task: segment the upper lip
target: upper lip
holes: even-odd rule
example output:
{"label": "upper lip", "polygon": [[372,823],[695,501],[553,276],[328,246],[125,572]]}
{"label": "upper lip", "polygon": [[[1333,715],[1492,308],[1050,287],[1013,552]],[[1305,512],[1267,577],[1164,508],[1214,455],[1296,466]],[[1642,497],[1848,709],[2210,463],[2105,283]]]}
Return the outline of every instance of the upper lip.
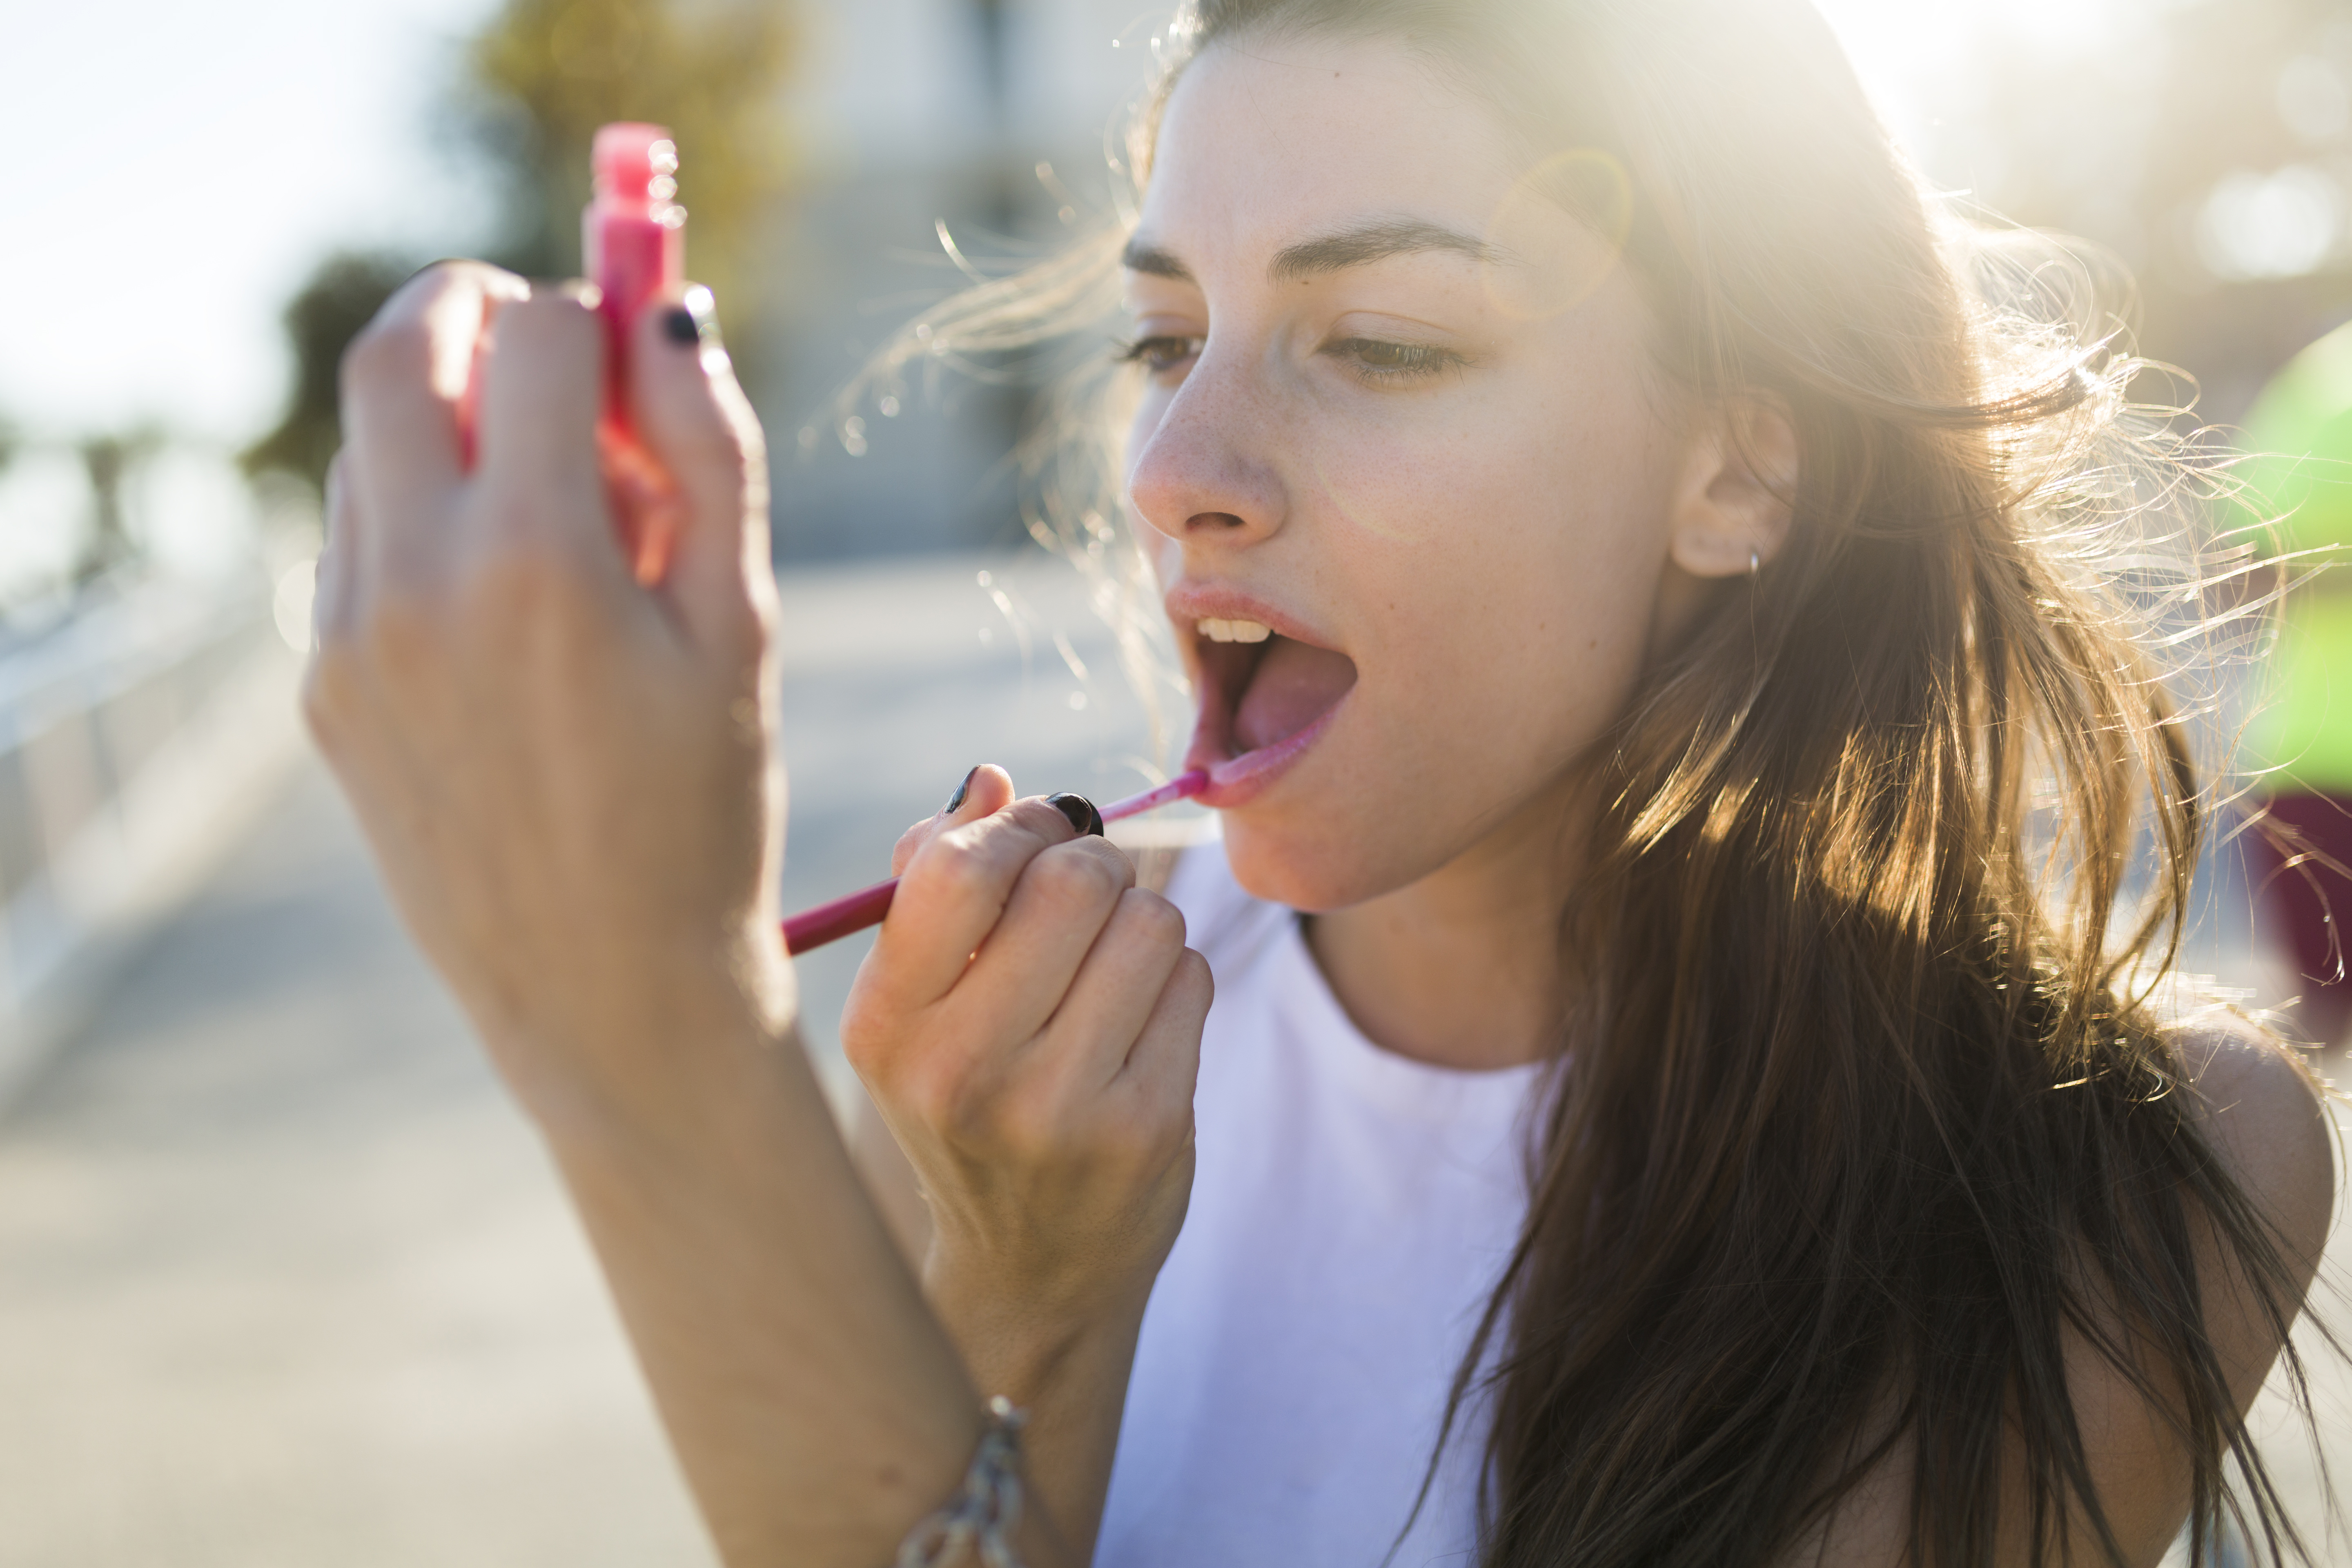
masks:
{"label": "upper lip", "polygon": [[1252,620],[1265,625],[1280,637],[1316,647],[1337,649],[1332,637],[1270,602],[1246,591],[1213,583],[1180,583],[1167,591],[1163,601],[1171,624],[1189,633],[1201,619]]}

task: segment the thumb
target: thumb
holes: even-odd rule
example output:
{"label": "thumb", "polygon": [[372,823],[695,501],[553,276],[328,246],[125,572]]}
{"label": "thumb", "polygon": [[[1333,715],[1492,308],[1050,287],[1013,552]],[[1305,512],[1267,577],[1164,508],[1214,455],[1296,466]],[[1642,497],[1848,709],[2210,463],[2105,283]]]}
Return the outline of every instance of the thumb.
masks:
{"label": "thumb", "polygon": [[909,827],[894,847],[891,867],[893,876],[901,875],[915,854],[940,833],[994,814],[1011,804],[1014,798],[1013,784],[1005,770],[992,764],[982,764],[971,769],[940,813]]}
{"label": "thumb", "polygon": [[696,637],[738,647],[759,639],[773,604],[774,585],[769,546],[767,468],[761,430],[719,342],[711,293],[698,284],[674,300],[654,302],[637,315],[628,360],[630,416],[637,436],[675,483],[682,514],[662,591]]}

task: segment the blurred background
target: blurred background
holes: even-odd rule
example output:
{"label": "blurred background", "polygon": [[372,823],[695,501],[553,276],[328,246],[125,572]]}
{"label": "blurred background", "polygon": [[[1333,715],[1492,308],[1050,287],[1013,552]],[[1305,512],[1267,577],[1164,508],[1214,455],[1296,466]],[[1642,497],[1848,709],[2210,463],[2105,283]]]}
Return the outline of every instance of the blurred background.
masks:
{"label": "blurred background", "polygon": [[[352,826],[301,740],[292,710],[342,344],[404,276],[436,255],[480,254],[539,276],[574,268],[588,132],[612,118],[667,122],[681,142],[691,273],[717,287],[730,343],[775,449],[793,802],[787,907],[835,895],[879,874],[893,837],[982,759],[1004,762],[1024,786],[1118,794],[1145,775],[1151,742],[1085,583],[1024,541],[1004,456],[1033,406],[1018,381],[832,407],[830,398],[895,325],[964,281],[942,236],[983,268],[1031,256],[1108,210],[1105,135],[1142,79],[1163,13],[1126,0],[215,0],[0,1],[0,142],[25,158],[0,226],[0,1565],[710,1563],[583,1248],[542,1158],[381,899]],[[2096,241],[2137,275],[2140,349],[2195,377],[2200,422],[2234,426],[2297,352],[2352,319],[2352,6],[2337,0],[1823,0],[1889,122],[1935,183],[1997,213]],[[2306,988],[2250,905],[2237,860],[2217,856],[2193,960],[2259,1006],[2288,1005]],[[805,966],[813,1047],[845,1095],[832,1028],[862,945],[845,942]],[[2352,1457],[2352,1415],[2336,1377],[2321,1391],[2328,1446]],[[2280,1447],[2300,1508],[2315,1506],[2309,1465]],[[2237,713],[2262,671],[2245,665],[2221,697]]]}

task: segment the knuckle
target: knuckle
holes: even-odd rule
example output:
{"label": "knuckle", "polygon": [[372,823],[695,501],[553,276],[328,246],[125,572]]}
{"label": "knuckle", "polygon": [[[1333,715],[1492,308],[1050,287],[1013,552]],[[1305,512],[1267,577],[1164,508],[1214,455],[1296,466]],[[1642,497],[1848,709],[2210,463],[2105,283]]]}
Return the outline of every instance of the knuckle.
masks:
{"label": "knuckle", "polygon": [[1073,911],[1110,904],[1124,890],[1114,871],[1102,859],[1072,844],[1047,850],[1034,860],[1024,876],[1041,898],[1057,909]]}
{"label": "knuckle", "polygon": [[430,345],[425,326],[412,318],[388,318],[381,312],[348,344],[341,360],[341,383],[345,398],[362,397],[402,380],[423,378],[430,364]]}
{"label": "knuckle", "polygon": [[843,1032],[843,1051],[877,1106],[888,1110],[895,1121],[940,1131],[952,1130],[971,1110],[963,1102],[970,1075],[918,1031],[882,1027],[865,1028],[854,1036],[845,1020]]}
{"label": "knuckle", "polygon": [[504,300],[521,300],[531,292],[527,280],[517,273],[488,262],[471,258],[447,258],[429,264],[416,275],[418,280],[440,285],[465,284],[472,286],[485,296]]}
{"label": "knuckle", "polygon": [[893,874],[902,876],[932,837],[932,824],[927,821],[908,827],[894,844],[890,858]]}
{"label": "knuckle", "polygon": [[887,1058],[883,1047],[883,1031],[869,1016],[862,987],[855,987],[844,1007],[840,1022],[840,1037],[844,1057],[868,1089],[876,1089]]}
{"label": "knuckle", "polygon": [[1186,949],[1181,955],[1165,990],[1185,1013],[1205,1014],[1213,1000],[1214,987],[1213,976],[1206,959],[1196,950]]}
{"label": "knuckle", "polygon": [[1005,820],[1037,841],[1042,846],[1058,846],[1074,841],[1069,822],[1057,809],[1045,804],[1042,798],[1024,798],[1015,801],[1003,814]]}
{"label": "knuckle", "polygon": [[1182,948],[1187,928],[1183,914],[1171,901],[1147,889],[1129,888],[1121,895],[1118,917],[1153,947]]}
{"label": "knuckle", "polygon": [[1088,836],[1074,840],[1072,847],[1087,854],[1098,861],[1120,889],[1127,889],[1136,885],[1134,864],[1124,851],[1107,837]]}
{"label": "knuckle", "polygon": [[925,881],[935,883],[945,895],[962,899],[982,891],[994,879],[994,860],[978,837],[967,832],[950,832],[935,837],[920,850],[909,872],[919,872]]}
{"label": "knuckle", "polygon": [[569,356],[595,353],[599,347],[596,313],[575,290],[564,289],[534,290],[529,298],[508,305],[501,312],[499,335],[525,355],[533,357],[552,353]]}

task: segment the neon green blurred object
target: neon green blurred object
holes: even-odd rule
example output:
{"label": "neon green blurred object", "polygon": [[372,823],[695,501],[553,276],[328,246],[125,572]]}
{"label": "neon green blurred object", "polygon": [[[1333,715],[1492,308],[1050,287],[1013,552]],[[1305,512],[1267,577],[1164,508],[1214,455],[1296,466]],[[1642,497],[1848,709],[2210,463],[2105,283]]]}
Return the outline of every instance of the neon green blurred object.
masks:
{"label": "neon green blurred object", "polygon": [[2352,535],[2352,324],[2329,333],[2297,354],[2265,388],[2246,419],[2248,501],[2275,522],[2278,544],[2285,552],[2311,552],[2290,564],[2295,576],[2326,571],[2290,592],[2283,612],[2280,638],[2273,659],[2267,703],[2250,735],[2255,761],[2279,770],[2275,792],[2300,790],[2352,795],[2352,592],[2344,569]]}

